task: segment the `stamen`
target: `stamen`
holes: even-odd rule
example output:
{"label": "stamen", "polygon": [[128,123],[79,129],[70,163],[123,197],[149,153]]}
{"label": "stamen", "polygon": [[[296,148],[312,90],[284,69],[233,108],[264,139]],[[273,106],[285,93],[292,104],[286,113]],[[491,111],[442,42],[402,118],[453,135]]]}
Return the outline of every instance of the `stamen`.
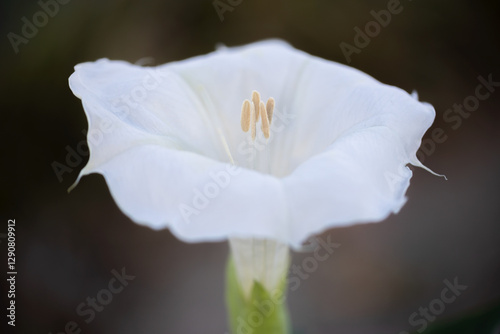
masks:
{"label": "stamen", "polygon": [[266,111],[267,111],[268,123],[271,124],[272,122],[273,113],[275,104],[275,102],[274,98],[270,97],[267,102]]}
{"label": "stamen", "polygon": [[260,93],[256,91],[253,91],[252,94],[252,101],[254,105],[256,113],[256,117],[255,118],[257,123],[259,119],[259,115],[260,97]]}
{"label": "stamen", "polygon": [[242,107],[241,118],[241,125],[242,129],[244,132],[248,132],[250,127],[251,115],[251,102],[248,100],[244,100]]}
{"label": "stamen", "polygon": [[252,140],[255,140],[256,134],[256,121],[257,123],[256,116],[256,109],[252,103],[251,105],[250,116],[250,120],[251,136]]}
{"label": "stamen", "polygon": [[270,131],[268,115],[266,110],[266,106],[262,100],[260,103],[260,110],[262,122],[261,127],[261,129],[266,139],[269,139],[270,135]]}
{"label": "stamen", "polygon": [[251,100],[244,99],[241,111],[241,127],[244,132],[250,131],[252,141],[255,141],[256,135],[256,124],[259,120],[259,118],[262,119],[261,129],[266,139],[270,139],[270,125],[272,121],[273,113],[275,105],[275,100],[271,97],[267,100],[267,106],[261,98],[260,93],[254,90],[252,94]]}

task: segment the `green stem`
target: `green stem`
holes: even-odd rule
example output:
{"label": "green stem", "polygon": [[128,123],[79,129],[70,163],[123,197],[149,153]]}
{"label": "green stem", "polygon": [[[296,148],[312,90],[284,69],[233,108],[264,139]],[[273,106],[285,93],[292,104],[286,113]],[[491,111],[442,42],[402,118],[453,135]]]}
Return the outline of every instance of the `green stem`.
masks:
{"label": "green stem", "polygon": [[267,291],[263,285],[259,282],[255,281],[249,297],[245,297],[241,288],[232,258],[230,258],[227,265],[226,276],[226,302],[229,315],[229,323],[232,334],[290,334],[290,328],[288,312],[285,301],[286,288],[287,284],[286,279],[286,272],[279,287],[273,291]]}

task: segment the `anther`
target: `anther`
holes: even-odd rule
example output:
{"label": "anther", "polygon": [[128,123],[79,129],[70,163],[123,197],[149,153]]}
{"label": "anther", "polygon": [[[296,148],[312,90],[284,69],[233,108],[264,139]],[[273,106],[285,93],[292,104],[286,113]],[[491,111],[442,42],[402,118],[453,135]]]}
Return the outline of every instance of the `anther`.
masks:
{"label": "anther", "polygon": [[262,130],[263,134],[266,139],[270,139],[270,125],[272,121],[273,113],[275,105],[275,101],[272,97],[268,99],[267,104],[262,100],[260,94],[256,91],[252,91],[252,95],[251,100],[244,99],[241,110],[241,127],[244,132],[248,132],[250,129],[250,135],[253,142],[256,137],[256,124],[261,118],[262,122],[260,128]]}
{"label": "anther", "polygon": [[270,97],[267,102],[266,109],[267,113],[268,123],[271,124],[272,120],[275,103],[275,102],[274,98]]}
{"label": "anther", "polygon": [[256,116],[255,118],[256,120],[257,123],[259,119],[259,115],[260,97],[260,93],[256,91],[253,91],[252,94],[252,101],[255,108]]}
{"label": "anther", "polygon": [[244,100],[242,107],[241,116],[241,125],[242,129],[244,132],[248,132],[250,127],[251,117],[251,102],[248,100]]}
{"label": "anther", "polygon": [[256,109],[253,104],[251,104],[250,115],[250,120],[251,136],[252,140],[255,140],[256,134]]}
{"label": "anther", "polygon": [[264,102],[262,100],[259,107],[262,121],[261,128],[265,138],[268,139],[269,139],[270,135],[270,131],[268,115],[266,110],[266,106]]}

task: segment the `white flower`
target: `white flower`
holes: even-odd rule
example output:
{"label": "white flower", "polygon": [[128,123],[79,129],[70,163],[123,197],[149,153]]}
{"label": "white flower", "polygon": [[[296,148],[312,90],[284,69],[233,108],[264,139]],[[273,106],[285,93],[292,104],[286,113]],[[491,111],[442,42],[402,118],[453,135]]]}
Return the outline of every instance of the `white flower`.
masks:
{"label": "white flower", "polygon": [[[270,240],[278,250],[284,246],[298,247],[310,236],[329,228],[365,222],[377,222],[398,211],[406,201],[405,195],[412,173],[407,164],[423,167],[415,156],[423,135],[433,122],[435,111],[429,104],[421,103],[401,89],[383,84],[355,69],[309,55],[279,41],[265,41],[235,48],[222,48],[210,54],[151,68],[136,66],[126,62],[103,59],[77,65],[69,81],[74,94],[81,98],[89,123],[90,160],[79,176],[97,172],[103,175],[118,206],[135,222],[157,229],[168,227],[181,240],[193,242],[232,239],[233,249],[247,249],[253,240]],[[263,102],[274,97],[274,112],[268,130],[261,117],[257,122],[253,141],[251,129],[244,133],[240,124],[252,121],[247,117],[241,120],[242,102],[251,99],[253,91],[259,92]],[[245,108],[255,113],[260,104],[248,102]],[[259,281],[265,281],[262,275],[258,265],[252,270]],[[289,261],[282,251],[278,262]],[[253,247],[255,254],[266,253]],[[262,260],[268,267],[274,264]]]}

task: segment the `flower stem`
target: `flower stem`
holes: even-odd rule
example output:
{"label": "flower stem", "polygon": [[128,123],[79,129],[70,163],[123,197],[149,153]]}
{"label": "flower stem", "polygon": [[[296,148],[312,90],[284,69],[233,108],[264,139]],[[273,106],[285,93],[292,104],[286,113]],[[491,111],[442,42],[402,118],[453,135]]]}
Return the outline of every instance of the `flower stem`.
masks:
{"label": "flower stem", "polygon": [[273,291],[267,291],[263,285],[259,282],[255,281],[251,291],[250,296],[245,297],[239,282],[234,263],[231,256],[228,261],[226,273],[226,302],[229,315],[229,322],[232,334],[290,334],[290,325],[287,307],[286,308],[285,298],[287,282],[285,273],[281,284]]}

